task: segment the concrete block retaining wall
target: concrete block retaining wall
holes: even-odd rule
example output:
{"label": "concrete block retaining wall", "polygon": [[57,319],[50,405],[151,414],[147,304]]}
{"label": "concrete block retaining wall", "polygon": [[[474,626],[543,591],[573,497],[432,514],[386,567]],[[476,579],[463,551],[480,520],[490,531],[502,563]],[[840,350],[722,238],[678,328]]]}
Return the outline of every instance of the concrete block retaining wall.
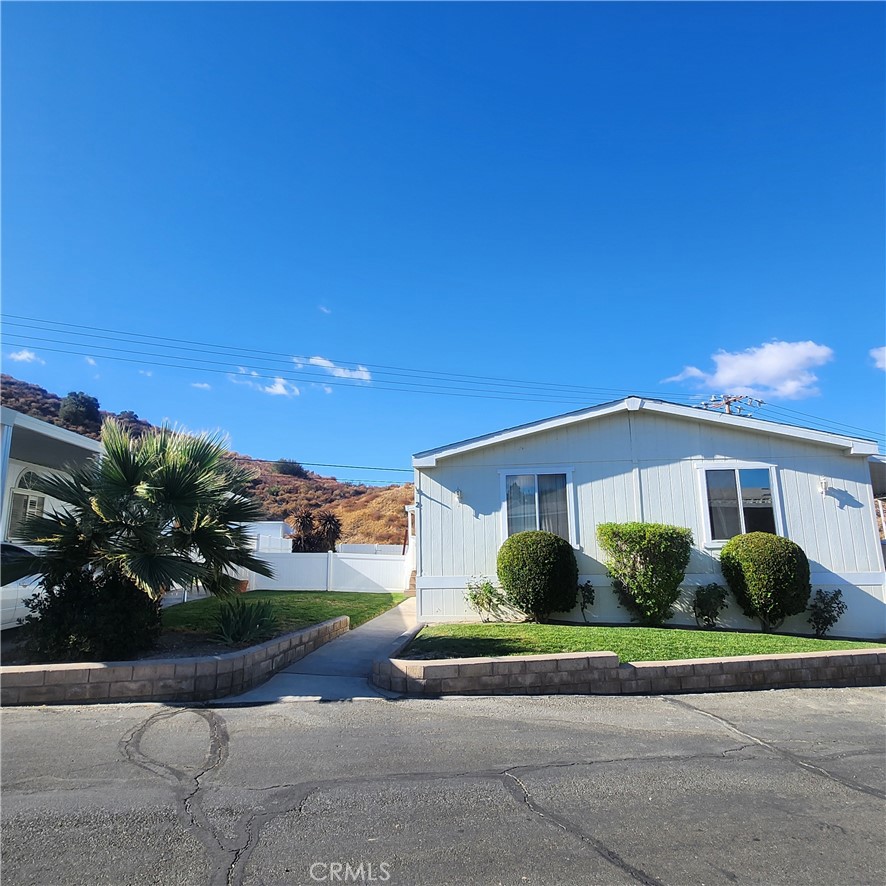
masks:
{"label": "concrete block retaining wall", "polygon": [[0,666],[0,701],[3,705],[70,704],[117,702],[188,702],[203,701],[241,693],[269,679],[273,674],[349,630],[349,617],[342,616],[243,650],[214,656],[159,659],[121,662],[15,666]]}
{"label": "concrete block retaining wall", "polygon": [[492,658],[424,660],[383,659],[374,663],[372,682],[381,689],[415,695],[571,694],[649,694],[805,687],[832,687],[886,685],[886,649],[855,650],[657,662],[621,663],[617,655],[609,652],[589,652]]}

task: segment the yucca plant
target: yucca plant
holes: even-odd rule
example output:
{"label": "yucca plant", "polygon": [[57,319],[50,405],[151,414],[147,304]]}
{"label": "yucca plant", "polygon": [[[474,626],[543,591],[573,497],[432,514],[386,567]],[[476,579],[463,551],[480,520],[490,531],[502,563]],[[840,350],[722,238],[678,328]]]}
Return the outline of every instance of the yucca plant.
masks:
{"label": "yucca plant", "polygon": [[[64,475],[41,478],[35,489],[61,502],[65,509],[25,521],[23,539],[37,551],[33,561],[21,564],[22,573],[40,575],[42,592],[31,608],[36,612],[25,620],[33,636],[32,650],[39,656],[75,655],[78,649],[98,656],[109,645],[104,635],[115,630],[95,614],[103,595],[127,596],[131,588],[142,592],[157,615],[150,629],[131,640],[132,652],[149,645],[159,623],[161,597],[170,587],[199,585],[212,594],[223,596],[235,592],[237,570],[245,569],[271,577],[270,566],[256,557],[242,524],[260,519],[261,511],[246,492],[253,475],[232,460],[220,437],[204,434],[196,436],[162,426],[138,438],[114,420],[107,420],[102,429],[103,454]],[[64,626],[52,630],[54,612],[65,612]],[[84,640],[71,642],[71,630]],[[122,651],[112,643],[116,655]]]}
{"label": "yucca plant", "polygon": [[272,602],[267,600],[247,603],[241,596],[222,601],[215,619],[217,638],[229,645],[248,643],[266,639],[274,633],[277,623]]}

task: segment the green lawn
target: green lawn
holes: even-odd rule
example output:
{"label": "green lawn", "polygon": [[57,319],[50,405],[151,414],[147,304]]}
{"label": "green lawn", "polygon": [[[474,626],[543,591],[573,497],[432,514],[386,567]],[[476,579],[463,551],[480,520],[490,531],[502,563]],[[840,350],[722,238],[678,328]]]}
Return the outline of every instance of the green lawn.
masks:
{"label": "green lawn", "polygon": [[[350,627],[354,628],[379,615],[406,599],[406,595],[398,593],[355,593],[333,592],[269,591],[252,591],[244,595],[245,601],[266,600],[272,601],[279,626],[278,634],[286,633],[344,615],[350,617]],[[163,610],[162,616],[163,626],[165,630],[211,634],[216,631],[215,618],[221,602],[218,598],[206,598],[172,606]]]}
{"label": "green lawn", "polygon": [[882,647],[886,644],[809,638],[770,634],[630,627],[605,627],[491,623],[487,624],[451,624],[425,627],[404,653],[404,657],[438,658],[503,656],[588,651],[613,651],[625,662],[666,660]]}

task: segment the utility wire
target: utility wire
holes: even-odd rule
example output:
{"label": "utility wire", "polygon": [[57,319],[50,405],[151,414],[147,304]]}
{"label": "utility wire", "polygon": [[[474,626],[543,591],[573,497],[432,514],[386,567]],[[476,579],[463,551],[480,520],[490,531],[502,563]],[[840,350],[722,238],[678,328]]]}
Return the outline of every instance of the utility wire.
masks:
{"label": "utility wire", "polygon": [[[177,339],[96,327],[90,327],[5,313],[4,318],[15,318],[12,322],[6,321],[8,325],[49,332],[112,340],[145,345],[150,343],[139,339],[170,343],[158,346],[168,349],[202,352],[220,356],[256,355],[251,359],[260,359],[265,362],[284,363],[299,362],[308,364],[312,357],[248,348],[233,348],[229,346],[184,339]],[[381,370],[383,375],[401,375],[445,381],[466,380],[467,384],[475,384],[515,387],[538,388],[545,392],[553,390],[579,394],[600,394],[622,395],[626,393],[687,398],[686,394],[678,392],[644,391],[531,381],[532,380],[473,375],[400,367],[346,360],[329,360],[339,368],[350,367]],[[55,329],[15,322],[15,320],[24,320],[63,327]],[[78,329],[96,329],[100,332],[111,332],[112,336],[104,336],[91,332],[70,332]],[[211,350],[189,347],[199,344]]]}
{"label": "utility wire", "polygon": [[[358,387],[367,390],[379,390],[406,393],[433,394],[441,396],[463,397],[524,402],[570,403],[585,405],[596,405],[585,399],[573,399],[561,397],[524,396],[509,396],[505,394],[485,393],[474,393],[459,390],[449,391],[429,386],[398,387],[373,383],[365,386],[354,383],[335,381],[324,376],[323,381],[318,385],[353,388]],[[239,374],[230,369],[214,368],[207,366],[192,366],[179,363],[166,363],[155,360],[137,359],[105,354],[101,359],[158,367],[189,370],[196,372],[222,374],[242,383],[259,380],[274,381],[278,378],[292,382],[302,381],[297,375],[278,373],[271,375],[256,373]],[[90,356],[88,351],[40,346],[43,351],[81,356]],[[27,341],[10,341],[13,346],[26,347],[31,343]],[[166,359],[188,359],[170,356]]]}
{"label": "utility wire", "polygon": [[[89,356],[97,350],[140,355],[144,358],[159,358],[181,362],[165,363],[152,359],[135,359],[104,353],[99,356],[103,359],[203,372],[223,373],[242,383],[260,379],[271,381],[281,378],[285,381],[303,383],[305,377],[323,381],[310,383],[339,387],[369,387],[379,390],[530,402],[569,403],[592,406],[618,395],[632,394],[667,398],[694,404],[700,397],[683,393],[588,387],[484,376],[437,372],[348,361],[331,361],[339,371],[346,365],[357,367],[353,371],[372,368],[395,378],[380,384],[375,379],[368,385],[360,379],[336,380],[325,372],[298,369],[285,372],[266,366],[248,365],[241,368],[240,364],[180,354],[159,354],[132,350],[132,345],[232,357],[251,355],[249,359],[270,363],[308,362],[313,358],[250,348],[238,348],[187,339],[176,339],[11,314],[5,314],[7,325],[81,338],[97,338],[131,346],[125,349],[79,341],[60,340],[19,333],[26,341],[12,341],[13,346],[36,347],[52,352]],[[841,428],[863,433],[880,442],[886,441],[886,435],[856,426],[842,423],[778,405],[766,404],[765,409],[812,420],[830,429]],[[33,342],[67,345],[81,350],[69,350],[38,345]],[[95,329],[112,335],[76,331]],[[455,385],[432,384],[451,380]],[[51,324],[59,329],[31,324]],[[229,367],[219,370],[212,366]]]}

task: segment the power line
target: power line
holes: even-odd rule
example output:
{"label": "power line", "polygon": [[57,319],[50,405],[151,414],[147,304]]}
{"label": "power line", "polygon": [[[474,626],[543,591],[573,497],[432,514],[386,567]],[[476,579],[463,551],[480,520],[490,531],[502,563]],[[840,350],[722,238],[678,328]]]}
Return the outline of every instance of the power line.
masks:
{"label": "power line", "polygon": [[[333,381],[324,377],[320,385],[408,393],[431,394],[442,396],[463,397],[524,402],[572,403],[589,405],[587,399],[573,399],[552,397],[510,396],[506,394],[484,393],[472,393],[467,390],[443,390],[430,386],[399,387],[375,384],[364,386],[351,383]],[[258,372],[239,375],[230,369],[213,368],[208,366],[191,366],[178,363],[166,363],[155,360],[137,359],[104,354],[101,359],[158,367],[226,375],[244,383],[257,380],[274,381],[279,378],[285,381],[295,382],[302,381],[297,375],[280,373],[269,375]],[[91,356],[89,351],[40,346],[43,351],[68,354],[76,356]],[[14,346],[27,347],[32,342],[15,340],[9,343]],[[166,358],[184,360],[188,358],[170,356]]]}
{"label": "power line", "polygon": [[[367,385],[361,379],[336,380],[325,372],[315,372],[302,368],[285,372],[276,368],[252,364],[241,367],[240,363],[189,356],[191,352],[231,358],[252,354],[248,359],[271,363],[310,362],[313,358],[251,348],[233,348],[223,345],[186,339],[179,339],[10,314],[6,315],[8,325],[61,335],[83,338],[97,338],[131,346],[123,349],[79,341],[50,339],[18,333],[25,341],[12,341],[13,346],[37,347],[50,352],[89,356],[97,350],[114,352],[101,354],[101,359],[198,372],[227,374],[233,381],[247,384],[280,379],[290,382],[304,383],[304,377],[323,380],[309,383],[329,386],[488,399],[526,402],[569,403],[592,406],[618,395],[631,394],[667,398],[695,405],[699,397],[682,393],[592,387],[414,369],[350,361],[332,361],[332,370],[353,371],[372,368],[394,379],[373,380]],[[781,406],[766,404],[766,409],[810,419],[829,429],[842,428],[869,435],[878,442],[886,440],[884,434]],[[132,350],[133,345],[185,352],[166,354]],[[33,342],[49,342],[79,349],[55,348]],[[143,359],[117,356],[118,353],[136,354]],[[92,329],[112,335],[75,331]],[[345,365],[358,367],[354,370],[344,370]],[[436,384],[451,380],[455,385]],[[148,358],[179,361],[171,363]]]}
{"label": "power line", "polygon": [[[186,339],[178,339],[97,327],[91,327],[5,313],[4,317],[63,327],[58,329],[6,321],[9,325],[49,332],[145,345],[151,344],[140,339],[169,343],[159,345],[168,349],[207,353],[219,356],[258,355],[250,359],[260,359],[269,362],[284,363],[297,362],[308,364],[312,357],[248,348],[233,348],[229,346]],[[329,360],[339,368],[350,366],[361,368],[382,370],[383,375],[401,375],[445,381],[465,380],[463,384],[474,384],[499,387],[503,384],[508,387],[538,388],[545,392],[553,390],[574,394],[608,395],[629,393],[697,399],[678,392],[644,391],[553,383],[500,377],[482,376],[393,366],[349,360]],[[104,336],[91,332],[71,332],[78,329],[96,329],[102,332],[110,332],[112,336]],[[189,347],[200,344],[211,350]],[[311,373],[327,378],[324,373]],[[61,342],[69,345],[74,342]]]}
{"label": "power line", "polygon": [[[316,463],[301,461],[296,459],[295,461],[302,466],[335,468],[342,469],[364,470],[413,473],[413,469],[409,468],[382,467],[376,466],[352,465],[321,463]],[[270,459],[253,458],[253,457],[242,455],[235,455],[234,460],[244,460],[268,464],[276,464],[281,461],[286,462],[286,458]]]}

